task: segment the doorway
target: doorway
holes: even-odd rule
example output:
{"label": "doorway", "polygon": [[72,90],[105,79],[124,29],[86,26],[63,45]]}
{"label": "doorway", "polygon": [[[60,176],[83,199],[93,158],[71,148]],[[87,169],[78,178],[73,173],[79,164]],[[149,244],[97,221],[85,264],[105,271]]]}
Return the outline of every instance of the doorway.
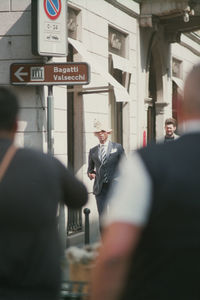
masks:
{"label": "doorway", "polygon": [[[75,173],[75,134],[76,136],[75,129],[75,106],[74,104],[75,100],[75,96],[74,92],[68,92],[67,99],[67,139],[68,161],[68,166],[72,173]],[[67,236],[69,236],[82,231],[83,230],[82,219],[82,210],[80,209],[78,210],[68,209],[67,228]],[[67,61],[72,62],[73,62],[74,58],[73,57],[74,51],[72,45],[69,44]],[[68,90],[71,89],[71,91],[74,87],[75,86],[68,86]]]}
{"label": "doorway", "polygon": [[154,62],[153,55],[151,55],[149,73],[149,85],[148,89],[149,93],[148,97],[152,100],[151,101],[148,106],[147,115],[147,141],[148,143],[155,142],[156,138],[156,106],[155,104],[157,100],[157,95],[156,76],[155,67]]}

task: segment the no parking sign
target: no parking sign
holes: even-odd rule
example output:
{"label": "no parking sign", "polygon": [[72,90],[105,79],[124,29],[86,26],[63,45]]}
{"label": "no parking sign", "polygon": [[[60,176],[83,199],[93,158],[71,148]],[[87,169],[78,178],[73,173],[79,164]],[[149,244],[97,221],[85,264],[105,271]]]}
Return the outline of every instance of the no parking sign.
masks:
{"label": "no parking sign", "polygon": [[58,18],[61,12],[61,0],[44,0],[44,9],[46,13],[47,16],[52,20],[54,20]]}
{"label": "no parking sign", "polygon": [[32,0],[32,50],[33,54],[37,55],[48,56],[67,56],[67,9],[66,0]]}

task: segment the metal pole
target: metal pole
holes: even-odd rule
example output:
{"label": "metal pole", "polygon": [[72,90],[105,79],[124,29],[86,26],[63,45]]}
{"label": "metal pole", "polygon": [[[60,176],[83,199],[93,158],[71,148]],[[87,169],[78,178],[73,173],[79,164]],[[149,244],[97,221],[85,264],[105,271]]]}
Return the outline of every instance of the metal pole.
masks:
{"label": "metal pole", "polygon": [[47,106],[47,134],[48,152],[52,154],[54,153],[53,144],[53,140],[52,131],[54,128],[54,101],[53,90],[53,86],[48,86]]}
{"label": "metal pole", "polygon": [[83,212],[84,212],[85,216],[85,245],[89,244],[90,242],[90,232],[89,223],[89,219],[90,209],[86,208],[85,208]]}

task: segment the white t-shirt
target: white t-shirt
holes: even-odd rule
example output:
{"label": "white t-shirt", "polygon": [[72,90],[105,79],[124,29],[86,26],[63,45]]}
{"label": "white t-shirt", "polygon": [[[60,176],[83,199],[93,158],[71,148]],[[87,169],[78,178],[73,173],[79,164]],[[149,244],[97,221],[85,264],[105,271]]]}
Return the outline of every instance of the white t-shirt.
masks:
{"label": "white t-shirt", "polygon": [[104,213],[102,220],[103,225],[106,226],[114,222],[121,222],[132,223],[138,225],[143,225],[147,222],[149,209],[151,204],[151,193],[152,187],[151,178],[147,171],[145,166],[143,162],[138,153],[136,153],[127,159],[123,159],[120,164],[120,171],[119,181],[112,191],[110,192],[109,203],[109,211]]}

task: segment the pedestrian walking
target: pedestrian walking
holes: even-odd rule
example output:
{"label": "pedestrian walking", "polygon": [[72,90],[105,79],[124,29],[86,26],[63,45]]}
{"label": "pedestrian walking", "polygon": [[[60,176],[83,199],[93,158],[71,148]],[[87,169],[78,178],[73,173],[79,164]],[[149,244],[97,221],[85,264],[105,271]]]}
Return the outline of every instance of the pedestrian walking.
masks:
{"label": "pedestrian walking", "polygon": [[121,144],[116,143],[109,140],[109,135],[111,134],[112,130],[105,125],[98,121],[95,121],[95,128],[94,135],[99,139],[99,144],[92,148],[91,148],[89,152],[88,167],[87,173],[90,180],[94,180],[93,191],[96,198],[97,207],[100,218],[105,207],[108,192],[111,185],[116,178],[117,174],[116,173],[116,169],[121,158],[124,153],[124,150]]}
{"label": "pedestrian walking", "polygon": [[18,103],[16,97],[6,88],[0,87],[0,299],[13,300],[58,300],[59,298],[61,275],[60,264],[61,250],[57,227],[57,220],[56,216],[57,212],[58,202],[62,201],[71,208],[77,209],[84,205],[87,201],[87,191],[84,185],[75,178],[58,160],[51,156],[35,150],[15,147],[14,140],[17,129],[17,125]]}
{"label": "pedestrian walking", "polygon": [[180,112],[185,131],[183,135],[172,143],[160,144],[148,146],[131,155],[129,159],[121,165],[121,176],[119,182],[110,199],[110,212],[109,217],[104,215],[103,219],[105,228],[103,239],[103,243],[93,276],[91,300],[170,300],[195,300],[200,298],[199,280],[200,268],[200,186],[199,182],[200,174],[200,161],[199,157],[200,147],[200,64],[191,70],[186,79],[183,99]]}

